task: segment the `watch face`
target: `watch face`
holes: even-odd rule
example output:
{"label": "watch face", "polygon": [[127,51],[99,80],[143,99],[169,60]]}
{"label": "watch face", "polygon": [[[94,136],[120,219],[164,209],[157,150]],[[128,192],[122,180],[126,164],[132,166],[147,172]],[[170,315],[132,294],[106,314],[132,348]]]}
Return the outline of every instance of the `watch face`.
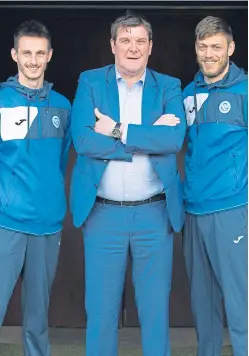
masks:
{"label": "watch face", "polygon": [[119,128],[114,128],[112,132],[112,136],[115,138],[119,139],[121,137],[121,133]]}

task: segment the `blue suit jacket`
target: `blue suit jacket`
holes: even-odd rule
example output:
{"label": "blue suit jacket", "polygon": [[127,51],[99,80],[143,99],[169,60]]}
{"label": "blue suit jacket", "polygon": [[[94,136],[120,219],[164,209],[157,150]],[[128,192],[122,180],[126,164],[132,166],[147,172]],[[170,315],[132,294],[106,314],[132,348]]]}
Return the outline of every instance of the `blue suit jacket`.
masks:
{"label": "blue suit jacket", "polygon": [[[94,113],[94,108],[98,108],[100,112],[111,117],[116,122],[120,121],[118,89],[114,64],[105,67],[81,73],[77,90],[72,109],[72,137],[77,156],[72,176],[70,196],[70,208],[73,215],[73,222],[76,227],[80,227],[88,216],[94,204],[99,183],[106,166],[110,160],[122,160],[131,162],[133,153],[140,153],[149,155],[154,168],[163,183],[166,195],[166,203],[170,221],[175,231],[180,231],[184,221],[184,213],[182,197],[182,189],[176,161],[176,153],[181,149],[185,134],[186,125],[180,83],[178,79],[147,69],[142,101],[142,125],[129,125],[126,145],[114,138],[95,133],[94,128],[96,120]],[[167,113],[174,114],[181,119],[181,123],[176,127],[164,126],[151,126],[161,115]]]}

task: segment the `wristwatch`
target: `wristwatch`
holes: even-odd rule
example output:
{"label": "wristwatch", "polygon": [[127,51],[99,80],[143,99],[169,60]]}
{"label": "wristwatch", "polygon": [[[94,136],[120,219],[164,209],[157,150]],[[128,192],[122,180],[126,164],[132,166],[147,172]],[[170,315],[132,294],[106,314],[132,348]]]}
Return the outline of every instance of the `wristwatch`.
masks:
{"label": "wristwatch", "polygon": [[114,128],[111,133],[112,137],[116,139],[121,139],[121,130],[120,132],[121,123],[116,123],[115,127]]}

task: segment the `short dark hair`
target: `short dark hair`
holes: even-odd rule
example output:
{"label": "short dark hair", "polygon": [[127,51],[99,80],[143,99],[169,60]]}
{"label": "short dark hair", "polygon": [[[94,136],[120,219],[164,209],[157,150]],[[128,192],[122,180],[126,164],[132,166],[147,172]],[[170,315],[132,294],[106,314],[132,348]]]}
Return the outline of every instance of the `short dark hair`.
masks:
{"label": "short dark hair", "polygon": [[17,51],[18,47],[18,42],[20,38],[20,37],[24,36],[37,37],[45,38],[48,40],[49,48],[50,50],[51,46],[51,36],[49,31],[46,26],[42,23],[36,20],[29,20],[24,22],[20,25],[19,26],[14,33],[14,47]]}
{"label": "short dark hair", "polygon": [[215,35],[219,33],[223,33],[226,35],[228,42],[229,43],[233,41],[233,35],[232,30],[228,23],[223,19],[219,17],[207,16],[198,23],[195,30],[195,36],[196,40],[201,40],[207,37],[209,37]]}
{"label": "short dark hair", "polygon": [[111,28],[111,39],[116,40],[118,30],[122,27],[126,28],[129,27],[134,27],[138,26],[143,25],[147,31],[149,40],[152,40],[152,29],[151,25],[145,18],[140,15],[134,13],[129,10],[127,10],[126,14],[120,17],[119,17],[112,23]]}

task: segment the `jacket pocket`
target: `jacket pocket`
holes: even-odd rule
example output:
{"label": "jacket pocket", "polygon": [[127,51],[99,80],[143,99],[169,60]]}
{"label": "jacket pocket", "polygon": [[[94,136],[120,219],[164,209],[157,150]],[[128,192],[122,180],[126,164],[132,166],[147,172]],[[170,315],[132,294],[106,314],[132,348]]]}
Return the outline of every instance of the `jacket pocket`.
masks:
{"label": "jacket pocket", "polygon": [[8,186],[7,187],[5,199],[4,206],[7,207],[10,205],[14,194],[15,183],[16,181],[16,176],[14,172],[11,172]]}
{"label": "jacket pocket", "polygon": [[237,162],[237,158],[236,153],[233,152],[230,154],[232,158],[232,173],[234,180],[234,189],[237,190],[239,186],[238,171]]}

